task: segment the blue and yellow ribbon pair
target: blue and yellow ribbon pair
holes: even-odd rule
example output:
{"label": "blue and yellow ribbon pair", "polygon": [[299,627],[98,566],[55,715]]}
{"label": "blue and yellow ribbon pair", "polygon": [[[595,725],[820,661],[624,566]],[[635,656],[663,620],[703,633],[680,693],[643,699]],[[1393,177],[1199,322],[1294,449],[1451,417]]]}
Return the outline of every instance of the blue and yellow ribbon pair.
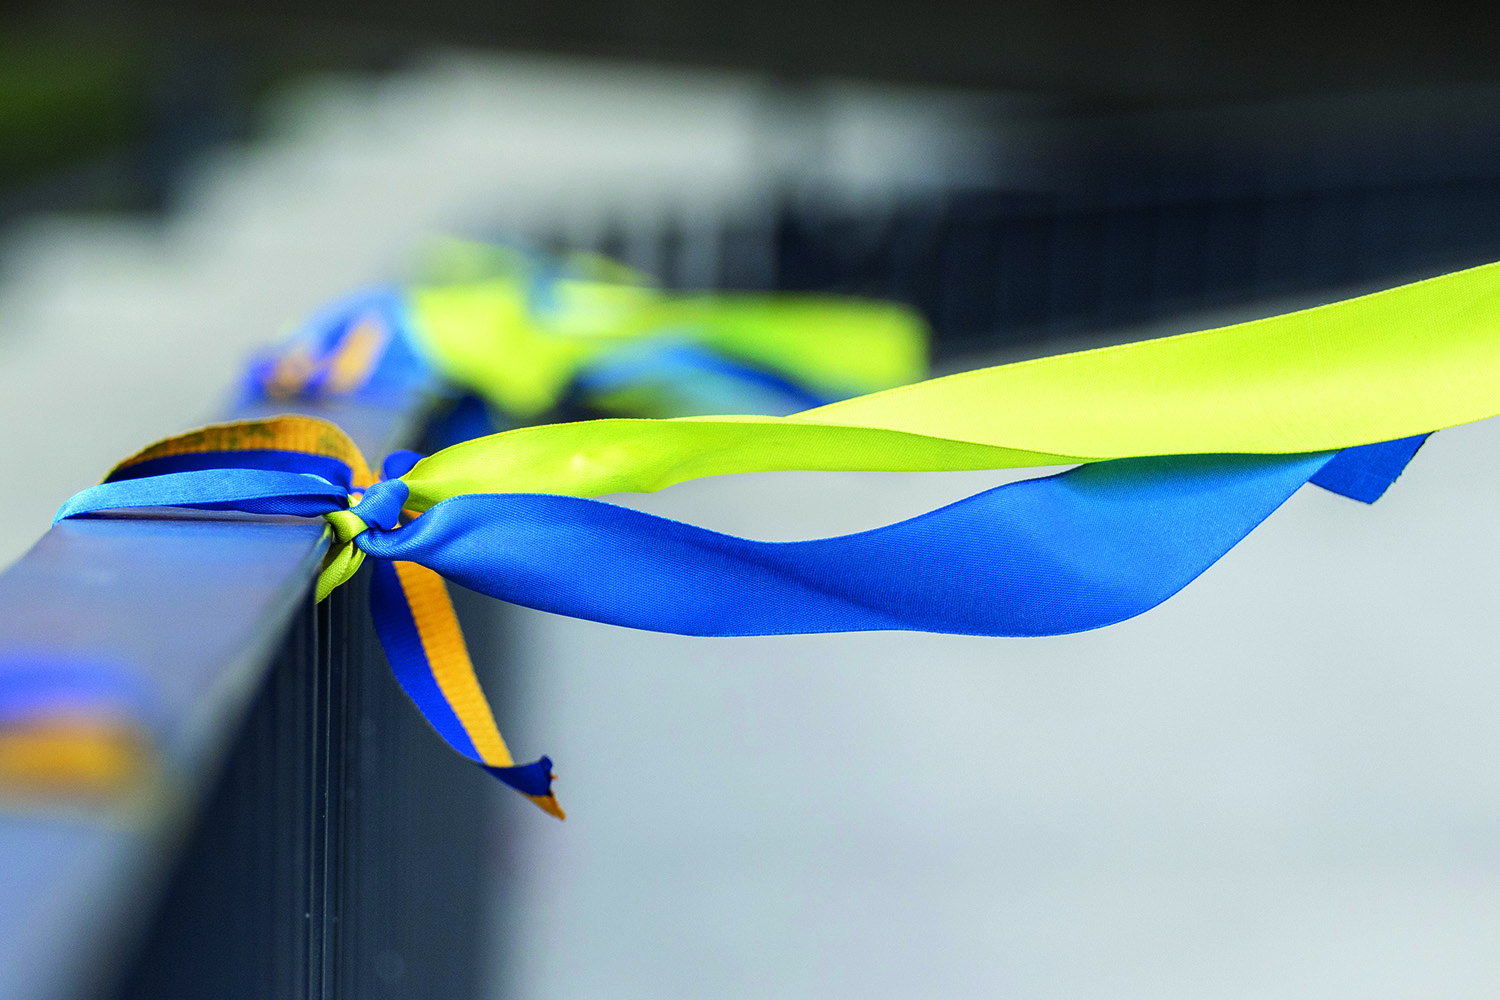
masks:
{"label": "blue and yellow ribbon pair", "polygon": [[602,413],[655,416],[740,412],[785,414],[912,381],[922,375],[926,361],[927,327],[913,311],[893,303],[815,295],[669,294],[638,273],[595,255],[547,256],[504,246],[454,241],[441,243],[425,280],[408,286],[372,288],[331,303],[252,363],[244,392],[255,401],[353,397],[377,402],[413,388],[440,392],[442,382],[476,394],[508,422],[533,419],[566,401]]}
{"label": "blue and yellow ribbon pair", "polygon": [[[398,478],[377,478],[358,449],[336,424],[306,416],[284,416],[266,420],[220,424],[162,441],[120,462],[100,486],[77,496],[59,512],[58,519],[120,507],[159,506],[325,517],[336,542],[315,587],[318,601],[353,575],[365,558],[365,551],[354,543],[369,529],[393,530],[403,518],[404,487]],[[564,815],[551,791],[551,761],[547,758],[517,766],[499,732],[478,681],[443,580],[430,569],[409,562],[379,560],[371,577],[371,605],[377,632],[398,682],[449,746],[560,819]],[[393,477],[408,469],[420,455],[398,451],[387,458],[381,475]]]}
{"label": "blue and yellow ribbon pair", "polygon": [[[925,360],[925,326],[909,311],[891,304],[809,297],[800,300],[665,296],[644,276],[598,256],[544,256],[506,246],[446,241],[429,258],[428,275],[418,286],[367,289],[334,302],[252,363],[244,394],[254,403],[347,399],[399,405],[414,392],[442,395],[446,383],[476,393],[506,422],[570,401],[588,408],[639,415],[674,415],[699,412],[790,412],[917,377]],[[395,527],[401,516],[376,502],[395,493],[362,493],[375,485],[361,457],[336,429],[292,418],[212,428],[155,446],[125,462],[111,474],[111,481],[231,467],[317,476],[335,490],[299,498],[237,497],[246,510],[290,503],[276,509],[325,515],[338,544],[316,587],[319,600],[358,569],[366,554],[365,532]],[[377,559],[372,572],[372,611],[382,643],[404,690],[451,745],[561,818],[549,788],[550,761],[515,767],[477,683],[441,577],[416,562]],[[462,401],[433,434],[452,441],[490,432],[493,420]],[[381,479],[394,481],[419,456],[405,452],[387,459]],[[347,489],[355,507],[327,509]]]}
{"label": "blue and yellow ribbon pair", "polygon": [[[1500,265],[1490,265],[1315,309],[1203,332],[974,371],[855,398],[784,417],[746,416],[602,420],[525,427],[456,444],[419,460],[399,455],[375,482],[335,426],[302,418],[218,427],[148,450],[63,506],[60,519],[131,506],[184,506],[326,517],[340,544],[317,585],[320,597],[348,578],[366,557],[376,561],[380,592],[417,609],[397,566],[411,563],[474,590],[529,607],[634,628],[710,636],[904,629],[997,636],[1043,636],[1102,627],[1147,611],[1186,586],[1307,482],[1368,502],[1378,499],[1432,431],[1500,414]],[[851,535],[780,544],[739,538],[591,499],[615,491],[649,491],[701,476],[784,469],[910,471],[1058,467],[1077,466],[1061,473],[1010,483],[908,520]],[[463,731],[435,722],[456,747],[506,778],[470,734],[467,695],[450,692],[429,660],[408,684],[430,718],[449,710]],[[377,601],[382,633],[415,635],[425,657],[427,632]]]}

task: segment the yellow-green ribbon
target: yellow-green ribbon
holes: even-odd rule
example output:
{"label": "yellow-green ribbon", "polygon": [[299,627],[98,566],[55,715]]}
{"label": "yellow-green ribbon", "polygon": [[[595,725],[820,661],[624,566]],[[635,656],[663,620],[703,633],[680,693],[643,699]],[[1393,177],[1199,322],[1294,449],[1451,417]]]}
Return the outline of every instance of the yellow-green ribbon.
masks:
{"label": "yellow-green ribbon", "polygon": [[777,373],[831,400],[909,382],[925,372],[927,332],[922,319],[907,307],[888,302],[821,295],[753,294],[684,295],[661,292],[634,272],[601,258],[578,254],[562,260],[554,273],[544,272],[542,262],[511,248],[450,241],[442,245],[446,264],[437,274],[447,280],[422,283],[409,290],[413,329],[425,355],[447,377],[516,417],[532,417],[553,407],[581,369],[629,344],[648,340],[685,342]]}
{"label": "yellow-green ribbon", "polygon": [[648,492],[701,476],[790,469],[919,471],[1051,466],[1139,456],[1218,453],[1286,454],[1326,451],[1415,435],[1500,414],[1500,264],[1491,264],[1316,308],[1222,328],[972,371],[866,395],[785,417],[737,416],[658,420],[616,419],[527,427],[459,444],[421,462],[405,476],[416,511],[458,494],[501,490],[595,496],[616,492]]}

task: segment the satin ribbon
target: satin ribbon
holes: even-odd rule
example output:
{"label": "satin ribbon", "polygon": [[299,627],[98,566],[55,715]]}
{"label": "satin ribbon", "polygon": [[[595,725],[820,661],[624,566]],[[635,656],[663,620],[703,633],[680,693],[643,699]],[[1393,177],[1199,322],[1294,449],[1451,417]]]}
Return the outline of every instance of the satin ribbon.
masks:
{"label": "satin ribbon", "polygon": [[517,604],[632,627],[700,636],[903,629],[995,635],[1044,635],[1100,627],[1146,611],[1191,581],[1307,480],[1334,473],[1328,485],[1376,494],[1398,474],[1421,439],[1313,455],[1169,457],[1098,463],[1055,476],[1009,484],[911,520],[856,535],[798,543],[766,543],[724,535],[594,500],[556,495],[487,493],[454,497],[413,518],[406,512],[411,493],[402,475],[421,463],[412,452],[395,453],[374,483],[362,458],[336,426],[310,417],[281,417],[271,421],[222,425],[158,444],[121,464],[105,483],[77,495],[58,512],[58,519],[129,507],[160,506],[325,517],[337,543],[316,583],[320,600],[372,558],[371,609],[380,641],[403,689],[450,746],[560,819],[548,757],[517,766],[495,725],[462,639],[442,578]]}
{"label": "satin ribbon", "polygon": [[[142,504],[324,515],[340,543],[317,585],[320,596],[350,577],[363,558],[426,568],[480,592],[543,610],[639,628],[700,635],[738,635],[896,628],[992,635],[1046,635],[1099,627],[1142,613],[1185,586],[1308,481],[1365,501],[1377,499],[1432,430],[1493,415],[1500,407],[1500,269],[1492,265],[1325,307],[1211,331],[978,371],[859,398],[784,418],[733,417],[679,420],[606,420],[520,429],[454,445],[369,485],[350,508],[350,483],[296,467],[282,448],[253,442],[282,433],[270,423],[209,429],[192,442],[148,449],[105,483],[71,499],[59,518]],[[587,498],[615,490],[648,490],[702,475],[771,469],[946,470],[1056,465],[1086,460],[1069,472],[1005,485],[910,520],[854,535],[785,544],[744,540]],[[284,417],[313,462],[339,458],[359,469],[336,427]],[[379,569],[373,579],[388,595],[403,573]],[[195,467],[168,472],[176,452]],[[246,445],[232,454],[219,445],[229,436]],[[445,703],[456,702],[430,670]]]}
{"label": "satin ribbon", "polygon": [[442,277],[405,288],[381,287],[361,291],[329,305],[251,364],[244,394],[256,400],[356,397],[379,402],[415,390],[438,391],[443,381],[474,392],[512,419],[530,419],[569,398],[603,412],[653,416],[733,412],[786,413],[912,381],[925,371],[927,332],[919,316],[897,304],[828,296],[671,295],[652,287],[647,278],[602,258],[583,255],[553,258],[502,247],[449,241],[446,255],[465,254],[465,267],[445,266]]}
{"label": "satin ribbon", "polygon": [[[410,290],[415,326],[426,354],[450,381],[474,390],[508,414],[527,419],[549,410],[582,372],[611,364],[621,351],[643,341],[680,344],[738,365],[743,371],[771,373],[795,384],[804,392],[827,402],[910,382],[926,372],[927,329],[915,311],[894,303],[829,295],[736,293],[688,294],[662,291],[646,275],[596,254],[541,255],[515,246],[446,239],[426,254],[424,279]],[[773,411],[790,412],[814,404],[806,403]],[[593,404],[608,409],[608,399],[590,399]],[[718,367],[711,363],[698,368],[703,375]],[[623,412],[640,413],[634,402]]]}
{"label": "satin ribbon", "polygon": [[[428,281],[415,289],[375,288],[336,301],[251,365],[245,393],[252,400],[351,398],[399,403],[414,391],[441,392],[440,375],[481,394],[514,417],[553,407],[567,394],[587,407],[648,416],[711,412],[787,413],[916,377],[925,361],[925,328],[913,314],[896,306],[810,297],[794,301],[663,296],[643,277],[602,258],[528,255],[504,248],[451,242],[447,251],[469,253],[468,273]],[[131,458],[112,473],[110,482],[150,478],[150,485],[101,490],[111,505],[166,504],[325,516],[336,544],[315,589],[319,601],[357,570],[366,556],[368,531],[393,529],[400,511],[379,507],[383,483],[360,500],[360,488],[372,485],[363,457],[331,430],[284,419],[208,429],[203,442],[193,436],[174,439]],[[550,788],[550,761],[515,767],[480,691],[441,578],[417,564],[400,560],[376,563],[370,596],[377,630],[397,677],[414,702],[450,745],[561,818]],[[230,468],[260,473],[229,483],[186,474]],[[394,480],[412,464],[396,455],[386,461],[383,479]]]}
{"label": "satin ribbon", "polygon": [[452,447],[420,463],[406,478],[416,511],[461,494],[500,490],[594,496],[617,492],[649,492],[701,476],[776,470],[858,470],[911,471],[1043,467],[1158,455],[1309,453],[1395,440],[1500,414],[1500,264],[1492,264],[1316,308],[1223,328],[971,371],[862,396],[786,417],[734,416],[655,420],[619,419],[526,427]]}

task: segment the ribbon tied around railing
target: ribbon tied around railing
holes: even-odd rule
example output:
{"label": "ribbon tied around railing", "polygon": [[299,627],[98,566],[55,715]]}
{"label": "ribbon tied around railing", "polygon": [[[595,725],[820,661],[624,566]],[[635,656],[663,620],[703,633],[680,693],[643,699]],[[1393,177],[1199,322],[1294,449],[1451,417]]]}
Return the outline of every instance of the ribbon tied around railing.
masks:
{"label": "ribbon tied around railing", "polygon": [[[552,812],[549,760],[516,767],[498,733],[463,646],[442,580],[527,607],[622,626],[705,637],[900,629],[997,636],[1043,636],[1099,628],[1143,613],[1187,586],[1307,482],[1370,503],[1394,481],[1431,431],[1500,413],[1500,265],[1490,265],[1319,308],[1214,330],[969,372],[860,397],[784,417],[615,419],[532,426],[466,441],[422,458],[398,452],[376,478],[338,427],[302,416],[223,425],[161,443],[125,461],[106,481],[65,503],[58,518],[139,506],[172,506],[325,517],[338,543],[316,586],[320,598],[372,560],[371,605],[382,644],[405,690],[451,746]],[[855,534],[789,543],[740,538],[592,499],[615,491],[649,491],[701,476],[773,470],[939,471],[1038,467],[1076,465],[1061,473],[1008,483],[913,518]]]}
{"label": "ribbon tied around railing", "polygon": [[[285,416],[266,420],[217,425],[158,443],[119,464],[102,485],[77,495],[59,511],[58,519],[130,507],[172,507],[275,515],[322,516],[328,524],[333,543],[314,587],[319,602],[358,571],[371,547],[370,536],[398,529],[409,489],[399,477],[422,456],[410,451],[396,451],[384,461],[381,478],[375,481],[359,449],[336,425],[311,417]],[[517,766],[500,734],[473,667],[444,582],[435,572],[411,562],[377,560],[370,583],[370,601],[377,633],[398,682],[427,719],[452,748],[553,815],[564,816],[551,789],[552,763],[548,757]]]}

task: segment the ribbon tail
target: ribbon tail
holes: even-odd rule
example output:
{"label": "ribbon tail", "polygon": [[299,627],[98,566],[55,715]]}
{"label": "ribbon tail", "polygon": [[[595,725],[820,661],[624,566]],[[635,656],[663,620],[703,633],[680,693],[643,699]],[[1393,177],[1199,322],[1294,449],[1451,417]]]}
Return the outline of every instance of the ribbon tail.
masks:
{"label": "ribbon tail", "polygon": [[314,586],[315,603],[320,603],[330,595],[332,591],[353,577],[365,560],[365,552],[354,544],[345,542],[333,550],[326,559]]}
{"label": "ribbon tail", "polygon": [[899,629],[996,636],[1057,635],[1107,626],[1147,612],[1196,579],[1330,462],[1331,453],[1284,456],[1175,456],[1089,464],[1055,476],[1006,484],[916,517],[855,534],[793,542],[766,542],[724,534],[599,501],[549,494],[470,494],[440,502],[397,532],[371,533],[367,551],[376,558],[416,560],[469,589],[540,610],[635,628],[691,635],[759,635]]}
{"label": "ribbon tail", "polygon": [[1378,500],[1403,472],[1429,435],[1422,434],[1407,438],[1344,449],[1308,481],[1313,484],[1334,493],[1368,504]]}
{"label": "ribbon tail", "polygon": [[499,780],[520,793],[546,812],[561,820],[567,818],[551,790],[551,783],[555,778],[550,757],[544,755],[536,761],[529,764],[504,767],[480,765],[488,772]]}
{"label": "ribbon tail", "polygon": [[498,729],[490,707],[477,678],[443,578],[435,572],[413,562],[372,559],[371,606],[376,630],[396,679],[413,703],[448,745],[558,819],[566,818],[552,791],[552,761],[545,756],[530,764],[516,765]]}

